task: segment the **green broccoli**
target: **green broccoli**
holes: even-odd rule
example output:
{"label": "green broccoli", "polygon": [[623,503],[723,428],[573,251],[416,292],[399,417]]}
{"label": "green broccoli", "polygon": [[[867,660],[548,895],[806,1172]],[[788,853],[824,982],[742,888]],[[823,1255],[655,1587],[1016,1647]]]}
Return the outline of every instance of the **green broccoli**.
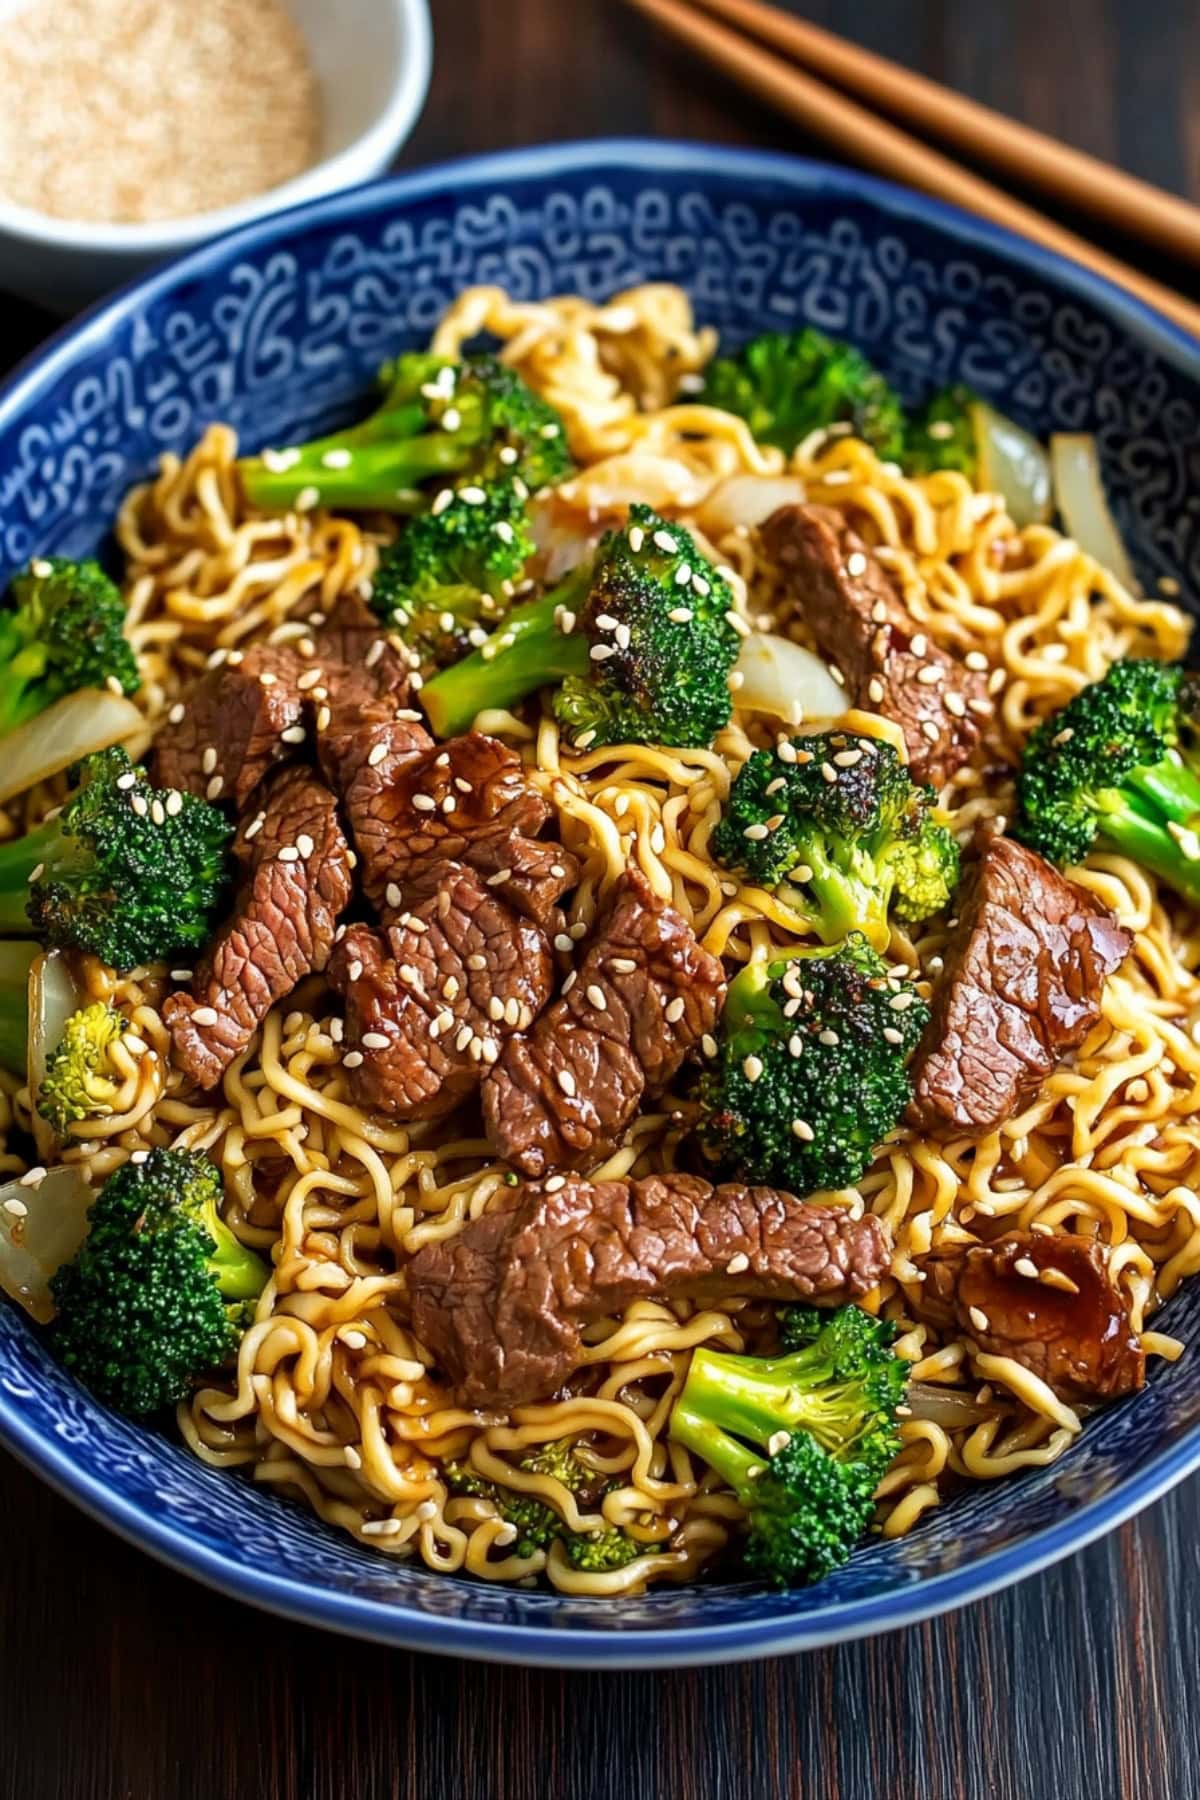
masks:
{"label": "green broccoli", "polygon": [[707,369],[699,401],[745,418],[756,441],[777,446],[789,455],[812,431],[841,424],[871,445],[883,460],[899,460],[904,448],[905,421],[902,403],[883,376],[853,347],[807,327],[793,333],[767,333],[751,341],[735,354],[716,358]]}
{"label": "green broccoli", "polygon": [[703,558],[686,529],[663,520],[649,506],[634,504],[625,527],[605,534],[592,565],[572,572],[559,586],[508,614],[501,627],[480,649],[427,682],[421,696],[434,731],[443,738],[458,734],[486,707],[513,707],[542,686],[555,685],[554,713],[581,747],[633,741],[688,747],[706,746],[731,717],[729,678],[741,641],[729,618],[734,599],[726,580]]}
{"label": "green broccoli", "polygon": [[407,353],[384,366],[379,375],[383,401],[366,420],[305,444],[244,459],[238,465],[245,494],[253,505],[276,511],[298,505],[357,508],[403,513],[423,511],[432,497],[421,488],[433,480],[439,484],[517,479],[530,491],[560,482],[572,469],[561,419],[511,368],[486,355],[457,362],[424,353]]}
{"label": "green broccoli", "polygon": [[487,639],[484,622],[494,623],[504,611],[527,558],[533,553],[524,504],[512,481],[496,481],[487,488],[466,486],[439,494],[430,511],[408,522],[395,543],[383,552],[373,582],[372,605],[377,614],[402,636],[426,669],[447,666]]}
{"label": "green broccoli", "polygon": [[1127,855],[1195,904],[1200,904],[1200,691],[1195,680],[1176,665],[1132,658],[1113,664],[1102,679],[1088,686],[1034,730],[1026,743],[1017,788],[1019,810],[1013,832],[1021,841],[1056,863],[1078,863],[1096,846]]}
{"label": "green broccoli", "polygon": [[858,930],[880,949],[887,945],[889,910],[906,923],[918,922],[947,906],[957,884],[960,863],[957,843],[935,809],[933,790],[915,784],[890,743],[833,731],[794,739],[775,752],[756,750],[739,771],[711,843],[717,860],[761,887],[780,889],[780,895],[827,944]]}
{"label": "green broccoli", "polygon": [[893,1327],[850,1305],[797,1325],[795,1350],[772,1358],[725,1354],[701,1348],[694,1352],[685,1384],[671,1415],[669,1433],[729,1485],[748,1514],[743,1558],[747,1568],[779,1587],[818,1581],[847,1561],[871,1520],[877,1486],[900,1447],[896,1419],[906,1388],[908,1366],[892,1352]]}
{"label": "green broccoli", "polygon": [[729,984],[716,1060],[699,1082],[700,1140],[705,1154],[725,1175],[779,1186],[802,1197],[814,1191],[841,1189],[858,1181],[870,1164],[875,1147],[896,1126],[912,1094],[906,1064],[927,1021],[928,1009],[912,987],[888,975],[886,966],[859,934],[838,946],[794,951],[785,959],[750,964]]}
{"label": "green broccoli", "polygon": [[128,1028],[128,1022],[116,1008],[104,1002],[95,1002],[73,1013],[67,1021],[62,1037],[49,1056],[37,1097],[37,1110],[61,1138],[67,1138],[74,1123],[110,1114],[122,1079],[111,1057],[112,1046],[118,1042]]}
{"label": "green broccoli", "polygon": [[[560,1541],[572,1567],[600,1571],[620,1568],[651,1548],[635,1541],[617,1527],[608,1526],[589,1533],[572,1532],[554,1508],[538,1498],[491,1481],[468,1464],[444,1462],[442,1473],[451,1492],[489,1499],[502,1519],[517,1532],[513,1550],[524,1560],[539,1550],[548,1551],[552,1542]],[[551,1476],[584,1501],[585,1506],[596,1505],[612,1485],[576,1457],[574,1443],[570,1438],[546,1443],[522,1459],[517,1466],[524,1472]]]}
{"label": "green broccoli", "polygon": [[195,797],[153,787],[143,768],[132,768],[124,750],[116,747],[88,756],[78,768],[78,783],[57,818],[21,838],[0,843],[0,935],[35,935],[45,946],[88,951],[119,971],[206,943],[226,888],[231,827],[218,810]]}
{"label": "green broccoli", "polygon": [[39,952],[36,945],[26,942],[2,941],[0,945],[0,1066],[24,1080],[28,1066],[29,978],[32,965]]}
{"label": "green broccoli", "polygon": [[955,385],[936,392],[909,420],[902,461],[907,471],[916,475],[926,475],[941,470],[955,470],[975,482],[979,466],[979,445],[974,409],[981,404],[971,390],[962,385]]}
{"label": "green broccoli", "polygon": [[6,605],[0,607],[0,733],[6,733],[45,710],[63,696],[83,688],[117,687],[124,695],[133,695],[141,684],[133,650],[124,634],[125,604],[117,588],[93,560],[79,563],[57,558],[36,561],[12,581]]}
{"label": "green broccoli", "polygon": [[223,1189],[220,1171],[203,1154],[156,1149],[141,1163],[127,1162],[108,1178],[89,1211],[89,1232],[74,1260],[57,1270],[50,1283],[57,1310],[50,1337],[56,1357],[106,1404],[131,1415],[147,1414],[186,1398],[199,1378],[231,1360],[271,1270],[238,1240],[219,1215]]}

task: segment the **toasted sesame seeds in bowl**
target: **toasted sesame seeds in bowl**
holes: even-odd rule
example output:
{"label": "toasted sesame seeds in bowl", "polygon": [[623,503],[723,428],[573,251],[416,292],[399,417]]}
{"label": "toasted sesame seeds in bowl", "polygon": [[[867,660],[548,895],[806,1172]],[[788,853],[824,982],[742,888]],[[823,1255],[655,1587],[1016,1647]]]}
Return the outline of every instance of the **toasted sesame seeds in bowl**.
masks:
{"label": "toasted sesame seeds in bowl", "polygon": [[[95,0],[0,0],[0,82],[7,100],[0,126],[0,287],[63,313],[74,311],[154,263],[259,217],[373,178],[386,170],[420,116],[431,73],[432,39],[427,0],[259,0]],[[105,81],[88,83],[83,13],[104,49]],[[254,79],[230,78],[231,48],[241,43]],[[71,107],[70,91],[87,87],[88,105]]]}

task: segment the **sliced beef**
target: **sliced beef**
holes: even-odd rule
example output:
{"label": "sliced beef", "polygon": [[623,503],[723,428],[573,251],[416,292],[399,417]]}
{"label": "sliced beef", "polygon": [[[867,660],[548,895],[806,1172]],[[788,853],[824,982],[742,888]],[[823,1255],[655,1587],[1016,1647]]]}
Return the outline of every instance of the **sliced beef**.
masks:
{"label": "sliced beef", "polygon": [[243,819],[233,848],[243,873],[232,916],[218,934],[192,981],[191,991],[170,994],[162,1014],[171,1031],[176,1061],[201,1088],[215,1087],[230,1064],[246,1048],[270,1008],[310,972],[326,967],[338,918],[352,895],[349,851],[339,823],[334,795],[308,769],[295,765],[272,773],[260,791],[256,809]]}
{"label": "sliced beef", "polygon": [[486,1213],[449,1239],[423,1247],[406,1267],[413,1328],[466,1406],[510,1407],[553,1396],[578,1363],[581,1328],[591,1320],[619,1312],[639,1297],[713,1299],[726,1295],[838,1303],[860,1296],[876,1285],[888,1270],[888,1247],[881,1222],[869,1215],[856,1220],[844,1209],[811,1205],[767,1187],[716,1186],[696,1176],[675,1175],[592,1183],[574,1176],[526,1186],[504,1210]]}
{"label": "sliced beef", "polygon": [[392,701],[399,706],[407,706],[413,666],[398,640],[388,633],[363,600],[354,594],[341,595],[315,639],[315,663],[328,673],[329,698],[344,705],[352,696],[360,700]]}
{"label": "sliced beef", "polygon": [[1002,836],[987,844],[965,891],[957,933],[945,955],[946,970],[913,1065],[914,1097],[909,1116],[920,1126],[983,1133],[1010,1119],[1067,1052],[1078,1045],[1098,1019],[1104,981],[1126,956],[1133,937],[1092,894],[1066,879],[1033,852]]}
{"label": "sliced beef", "polygon": [[704,1034],[713,1030],[725,999],[725,979],[720,961],[702,949],[685,919],[674,908],[658,900],[639,871],[630,868],[621,879],[570,984],[529,1033],[512,1038],[481,1088],[485,1127],[492,1149],[528,1177],[538,1177],[554,1169],[594,1164],[616,1148],[643,1100],[663,1090]]}
{"label": "sliced beef", "polygon": [[[580,867],[578,859],[557,843],[537,841],[514,832],[502,834],[487,832],[480,838],[463,846],[462,858],[486,880],[489,887],[518,912],[554,935],[563,928],[559,900],[579,883]],[[414,896],[437,884],[438,873],[436,865],[423,869],[418,879],[405,882],[405,892]]]}
{"label": "sliced beef", "polygon": [[274,763],[295,755],[298,745],[290,740],[303,729],[304,692],[299,684],[308,666],[298,652],[287,646],[260,644],[209,671],[186,697],[173,708],[154,742],[155,770],[158,783],[216,801],[231,801],[239,810]]}
{"label": "sliced beef", "polygon": [[762,526],[763,540],[771,556],[794,584],[795,594],[821,650],[842,672],[854,704],[895,721],[902,729],[914,778],[940,787],[972,754],[991,709],[984,673],[973,671],[932,642],[911,616],[890,576],[837,509],[816,505],[791,505],[778,509]]}
{"label": "sliced beef", "polygon": [[533,923],[516,917],[472,868],[442,862],[438,891],[380,933],[365,926],[352,926],[334,949],[329,971],[330,983],[345,999],[345,1063],[356,1100],[368,1108],[405,1119],[434,1117],[454,1108],[474,1087],[506,1036],[529,1026],[548,1000],[553,986],[553,961],[545,934]]}
{"label": "sliced beef", "polygon": [[920,1306],[921,1316],[943,1328],[951,1326],[971,1339],[985,1353],[1012,1357],[1068,1400],[1111,1399],[1139,1389],[1145,1380],[1145,1356],[1131,1322],[1129,1294],[1112,1277],[1105,1248],[1092,1241],[1069,1234],[1015,1233],[993,1243],[950,1247],[934,1251],[922,1262],[926,1275]]}

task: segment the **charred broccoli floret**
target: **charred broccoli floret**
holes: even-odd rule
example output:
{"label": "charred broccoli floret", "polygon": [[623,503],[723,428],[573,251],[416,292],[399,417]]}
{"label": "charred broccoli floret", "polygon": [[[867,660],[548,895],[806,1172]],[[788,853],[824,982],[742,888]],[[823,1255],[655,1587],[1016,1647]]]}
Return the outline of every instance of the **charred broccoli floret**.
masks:
{"label": "charred broccoli floret", "polygon": [[88,1234],[75,1259],[58,1270],[50,1283],[58,1312],[51,1328],[54,1353],[102,1402],[131,1415],[146,1414],[185,1399],[198,1379],[232,1358],[271,1270],[239,1240],[221,1218],[222,1179],[219,1170],[202,1154],[158,1149],[143,1164],[126,1163],[107,1179],[90,1210]]}
{"label": "charred broccoli floret", "polygon": [[892,1353],[893,1327],[847,1305],[829,1314],[802,1307],[793,1332],[784,1318],[784,1338],[798,1346],[778,1357],[762,1358],[697,1349],[670,1421],[670,1435],[713,1469],[733,1490],[749,1516],[743,1554],[746,1567],[779,1587],[817,1581],[847,1561],[870,1521],[876,1488],[899,1447],[896,1417],[906,1389],[907,1365]]}
{"label": "charred broccoli floret", "polygon": [[1128,856],[1196,904],[1200,904],[1200,699],[1196,677],[1186,675],[1178,665],[1133,658],[1113,664],[1103,678],[1080,691],[1062,709],[1041,723],[1026,742],[1018,785],[1019,811],[1014,835],[1055,863],[1078,863],[1097,845]]}
{"label": "charred broccoli floret", "polygon": [[35,935],[45,946],[88,951],[119,971],[205,943],[226,888],[231,827],[219,810],[192,796],[155,788],[142,768],[132,768],[124,750],[114,747],[87,757],[77,770],[78,782],[57,818],[23,837],[0,844],[0,935]]}
{"label": "charred broccoli floret", "polygon": [[528,531],[525,506],[512,480],[493,482],[487,489],[468,485],[438,495],[430,511],[412,520],[382,555],[373,582],[372,605],[377,614],[402,636],[426,669],[443,667],[458,660],[487,638],[486,626],[494,623],[503,612],[534,546]]}
{"label": "charred broccoli floret", "polygon": [[981,403],[971,390],[959,384],[938,391],[913,415],[908,424],[903,459],[905,468],[913,474],[926,475],[941,470],[954,470],[975,481],[979,465],[978,433],[973,410]]}
{"label": "charred broccoli floret", "polygon": [[[532,1494],[520,1492],[491,1480],[468,1464],[450,1462],[443,1464],[443,1474],[451,1492],[489,1499],[501,1518],[518,1533],[511,1548],[523,1559],[559,1541],[572,1567],[596,1571],[617,1569],[654,1548],[637,1542],[616,1526],[607,1526],[592,1532],[572,1532],[554,1508]],[[542,1444],[516,1465],[524,1472],[550,1476],[590,1505],[599,1501],[611,1485],[578,1458],[571,1438]]]}
{"label": "charred broccoli floret", "polygon": [[871,445],[882,459],[899,460],[904,448],[905,420],[901,401],[882,375],[853,347],[807,327],[792,333],[767,333],[752,340],[735,354],[717,357],[707,369],[700,401],[744,418],[757,442],[775,445],[789,455],[814,430],[841,424]]}
{"label": "charred broccoli floret", "polygon": [[783,753],[756,750],[739,771],[712,841],[715,857],[759,886],[775,889],[824,941],[831,944],[858,930],[879,948],[887,945],[889,911],[906,923],[918,922],[947,906],[959,878],[959,846],[934,808],[933,790],[915,784],[892,746],[880,740],[834,732],[793,739]]}
{"label": "charred broccoli floret", "polygon": [[787,959],[749,964],[729,985],[715,1061],[700,1081],[700,1141],[706,1156],[726,1175],[782,1187],[798,1195],[843,1188],[860,1180],[876,1147],[897,1124],[912,1093],[906,1065],[928,1018],[928,1008],[913,988],[893,976],[861,935],[831,948],[793,952]]}
{"label": "charred broccoli floret", "polygon": [[734,597],[726,581],[701,555],[688,531],[659,517],[650,507],[631,506],[627,525],[604,536],[591,567],[572,572],[561,585],[511,612],[486,644],[427,683],[421,696],[435,733],[446,738],[464,730],[484,707],[514,707],[539,688],[555,685],[554,713],[581,747],[632,741],[687,747],[706,746],[729,719],[731,706],[728,678],[738,654],[739,636],[728,620]]}
{"label": "charred broccoli floret", "polygon": [[363,421],[310,442],[244,459],[238,465],[247,499],[266,510],[322,506],[406,513],[423,511],[432,497],[424,485],[518,479],[529,491],[557,483],[571,471],[561,418],[510,368],[488,355],[456,361],[420,352],[403,354],[380,370],[381,404]]}
{"label": "charred broccoli floret", "polygon": [[128,1022],[116,1008],[105,1002],[96,1002],[73,1013],[67,1021],[62,1037],[49,1055],[37,1097],[37,1110],[61,1138],[68,1137],[72,1124],[109,1114],[123,1078],[110,1053],[128,1028]]}
{"label": "charred broccoli floret", "polygon": [[6,605],[0,606],[0,733],[7,733],[69,693],[84,688],[115,687],[128,696],[141,686],[134,653],[124,634],[125,606],[118,589],[94,561],[77,562],[53,558],[37,561],[12,580]]}

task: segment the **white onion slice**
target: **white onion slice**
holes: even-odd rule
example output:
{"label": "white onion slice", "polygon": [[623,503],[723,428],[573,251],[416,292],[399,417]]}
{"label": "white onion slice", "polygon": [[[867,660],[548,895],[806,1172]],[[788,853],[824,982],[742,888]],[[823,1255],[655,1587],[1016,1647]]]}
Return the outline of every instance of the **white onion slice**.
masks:
{"label": "white onion slice", "polygon": [[833,678],[826,664],[814,653],[777,634],[752,632],[744,639],[735,668],[744,678],[734,697],[737,708],[759,712],[790,722],[794,720],[794,708],[798,702],[805,723],[836,718],[846,711],[846,694]]}
{"label": "white onion slice", "polygon": [[710,472],[694,468],[679,458],[634,449],[618,453],[586,467],[555,490],[562,503],[585,512],[613,515],[623,514],[630,505],[640,501],[661,513],[671,514],[695,508],[708,492],[714,480]]}
{"label": "white onion slice", "polygon": [[806,496],[805,484],[796,477],[739,474],[727,478],[714,488],[697,512],[698,521],[709,538],[717,541],[739,526],[751,528],[760,524],[779,508],[786,505],[804,503]]}
{"label": "white onion slice", "polygon": [[46,1324],[53,1318],[55,1309],[49,1286],[50,1278],[60,1266],[74,1257],[87,1234],[87,1214],[95,1195],[76,1166],[61,1165],[51,1170],[37,1186],[25,1186],[17,1179],[0,1187],[0,1288],[38,1323]]}
{"label": "white onion slice", "polygon": [[988,1415],[985,1407],[981,1406],[974,1394],[924,1381],[909,1381],[904,1399],[911,1417],[933,1423],[947,1430],[975,1425]]}
{"label": "white onion slice", "polygon": [[29,1056],[28,1080],[33,1111],[32,1128],[39,1155],[45,1158],[55,1153],[57,1142],[54,1131],[36,1110],[38,1096],[45,1073],[48,1055],[61,1041],[68,1018],[85,1003],[86,997],[77,986],[67,959],[61,952],[52,952],[36,957],[29,975]]}
{"label": "white onion slice", "polygon": [[1055,496],[1066,533],[1089,555],[1130,591],[1136,588],[1135,577],[1122,540],[1108,506],[1102,480],[1096,441],[1090,434],[1063,434],[1051,436],[1050,451]]}
{"label": "white onion slice", "polygon": [[68,695],[0,739],[0,803],[55,774],[86,755],[124,741],[145,730],[145,718],[128,698],[97,689],[82,689]]}
{"label": "white onion slice", "polygon": [[1008,515],[1019,528],[1049,521],[1053,509],[1049,462],[1044,448],[1038,439],[1011,420],[980,400],[972,404],[971,415],[978,457],[978,486],[985,491],[1002,495]]}

